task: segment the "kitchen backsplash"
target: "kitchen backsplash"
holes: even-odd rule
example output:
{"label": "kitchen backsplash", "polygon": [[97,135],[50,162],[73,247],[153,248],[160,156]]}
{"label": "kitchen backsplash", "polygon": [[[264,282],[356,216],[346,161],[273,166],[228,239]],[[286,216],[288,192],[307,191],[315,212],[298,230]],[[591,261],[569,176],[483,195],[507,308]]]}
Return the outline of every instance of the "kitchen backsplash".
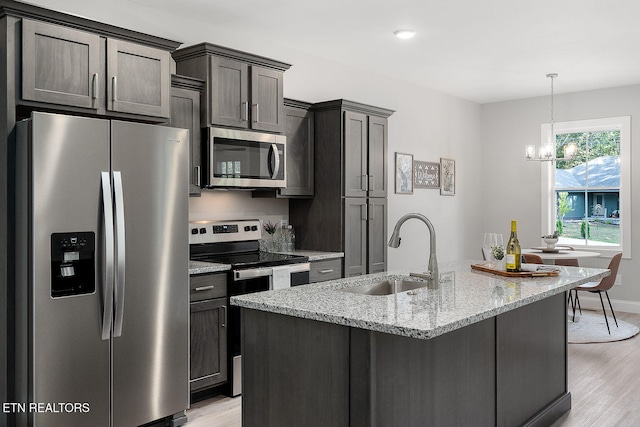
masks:
{"label": "kitchen backsplash", "polygon": [[205,190],[200,197],[189,197],[189,221],[206,220],[254,219],[259,219],[263,221],[270,221],[279,224],[281,220],[288,220],[289,216],[288,211],[289,207],[289,203],[287,199],[265,198],[251,198],[251,191],[209,191]]}

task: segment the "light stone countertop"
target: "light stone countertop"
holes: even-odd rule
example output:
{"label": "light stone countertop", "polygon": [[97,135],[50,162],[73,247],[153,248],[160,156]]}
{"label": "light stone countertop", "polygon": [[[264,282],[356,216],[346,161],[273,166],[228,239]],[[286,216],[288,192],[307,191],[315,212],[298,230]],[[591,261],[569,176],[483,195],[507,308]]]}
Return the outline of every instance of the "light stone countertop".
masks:
{"label": "light stone countertop", "polygon": [[231,265],[227,264],[216,263],[212,263],[199,261],[189,261],[189,273],[190,275],[210,273],[220,272],[227,271],[231,269]]}
{"label": "light stone countertop", "polygon": [[[429,339],[568,290],[582,283],[597,281],[609,274],[609,270],[577,267],[560,267],[560,275],[556,277],[510,278],[470,269],[472,265],[483,261],[463,260],[439,263],[440,287],[434,290],[423,288],[419,290],[383,296],[364,295],[338,291],[339,289],[373,283],[392,278],[407,278],[409,271],[387,272],[317,283],[280,290],[231,297],[232,305],[253,309],[421,339]],[[423,272],[426,268],[411,269],[412,272]],[[412,281],[421,280],[411,277]]]}
{"label": "light stone countertop", "polygon": [[308,257],[310,262],[341,258],[344,258],[344,252],[330,252],[307,250],[295,250],[293,251],[279,251],[276,253],[304,256]]}
{"label": "light stone countertop", "polygon": [[[191,275],[227,271],[231,269],[230,264],[213,263],[198,261],[189,261],[189,274]],[[344,258],[344,252],[328,252],[304,250],[296,250],[289,252],[285,251],[276,253],[299,255],[308,257],[310,262],[341,258]]]}

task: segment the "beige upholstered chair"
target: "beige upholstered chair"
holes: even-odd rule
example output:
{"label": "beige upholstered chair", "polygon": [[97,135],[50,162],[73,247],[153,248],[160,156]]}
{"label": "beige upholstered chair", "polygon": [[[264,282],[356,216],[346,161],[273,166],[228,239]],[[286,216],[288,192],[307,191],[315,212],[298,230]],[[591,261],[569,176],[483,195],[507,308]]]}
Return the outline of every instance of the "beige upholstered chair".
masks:
{"label": "beige upholstered chair", "polygon": [[605,308],[601,294],[604,292],[607,298],[616,326],[618,326],[616,318],[608,294],[608,290],[614,285],[616,278],[622,254],[623,253],[617,253],[611,260],[607,268],[612,272],[609,276],[605,277],[599,282],[591,282],[583,284],[573,289],[575,293],[575,302],[573,305],[573,315],[575,321],[575,308],[576,302],[580,309],[580,305],[578,295],[578,291],[586,291],[599,294],[607,328],[610,334],[610,330]]}

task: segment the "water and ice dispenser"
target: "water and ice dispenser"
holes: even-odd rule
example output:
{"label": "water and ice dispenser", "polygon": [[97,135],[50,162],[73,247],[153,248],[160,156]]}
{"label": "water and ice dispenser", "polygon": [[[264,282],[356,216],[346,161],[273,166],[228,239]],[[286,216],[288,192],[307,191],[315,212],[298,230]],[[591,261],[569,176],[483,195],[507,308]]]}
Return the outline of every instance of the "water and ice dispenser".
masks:
{"label": "water and ice dispenser", "polygon": [[95,289],[95,232],[72,232],[70,233],[52,233],[51,238],[51,298],[62,297],[94,293]]}

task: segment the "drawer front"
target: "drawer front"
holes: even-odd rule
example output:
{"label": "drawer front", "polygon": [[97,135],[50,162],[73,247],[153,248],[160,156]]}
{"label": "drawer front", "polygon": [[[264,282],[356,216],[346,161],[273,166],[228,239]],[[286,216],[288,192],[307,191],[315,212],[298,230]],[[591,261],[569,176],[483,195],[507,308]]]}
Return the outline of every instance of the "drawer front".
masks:
{"label": "drawer front", "polygon": [[217,273],[215,274],[206,274],[190,276],[190,302],[198,301],[222,297],[226,297],[227,293],[226,291],[227,277],[227,273]]}
{"label": "drawer front", "polygon": [[342,278],[342,259],[333,259],[329,260],[311,262],[310,271],[310,283],[312,283]]}

